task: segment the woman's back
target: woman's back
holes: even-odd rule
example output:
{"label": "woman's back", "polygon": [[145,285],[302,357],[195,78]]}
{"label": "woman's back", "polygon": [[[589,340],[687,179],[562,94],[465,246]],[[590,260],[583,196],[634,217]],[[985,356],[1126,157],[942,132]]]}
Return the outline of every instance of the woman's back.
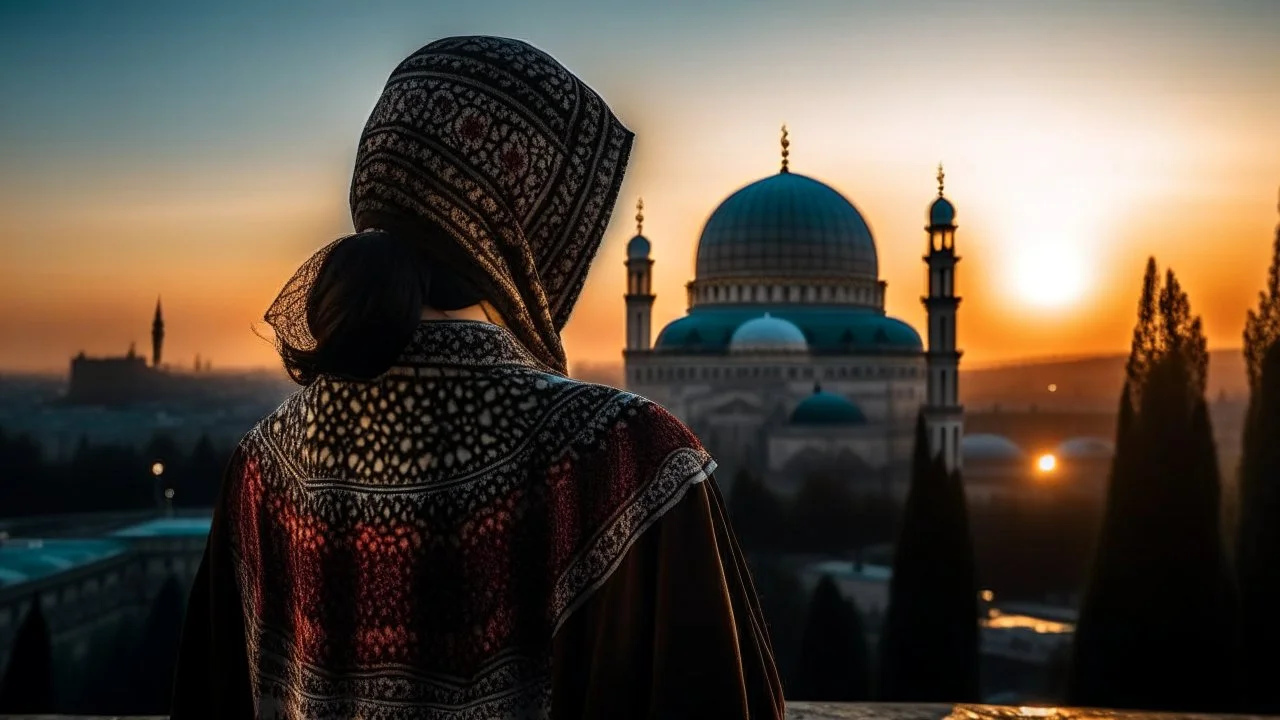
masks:
{"label": "woman's back", "polygon": [[267,312],[285,368],[304,388],[247,434],[230,463],[188,609],[174,695],[173,718],[500,718],[781,717],[783,699],[759,605],[711,475],[715,463],[685,426],[655,404],[622,391],[568,380],[561,334],[603,237],[633,137],[593,91],[546,54],[520,41],[486,36],[442,39],[415,52],[393,71],[361,137],[350,197],[356,233],[321,248],[293,275]]}
{"label": "woman's back", "polygon": [[[766,640],[753,597],[734,547],[718,550],[695,570],[681,573],[671,552],[630,553],[639,537],[710,476],[715,464],[681,424],[658,406],[636,395],[547,373],[502,327],[474,322],[426,322],[393,370],[371,382],[322,378],[296,394],[249,432],[233,459],[215,531],[227,548],[227,560],[213,565],[233,569],[236,602],[243,607],[243,657],[232,640],[219,656],[224,667],[240,668],[259,717],[318,718],[391,717],[507,718],[577,716],[586,695],[598,703],[638,694],[655,703],[696,702],[662,695],[649,660],[629,656],[624,640],[611,642],[603,658],[582,655],[582,635],[600,636],[600,622],[631,624],[647,647],[669,632],[657,627],[658,597],[595,596],[622,565],[621,585],[673,571],[681,593],[703,585],[730,590],[707,618],[695,604],[686,619],[703,630],[681,630],[697,685],[685,690],[709,692],[715,707],[729,710],[712,677],[729,678],[739,696],[775,693]],[[721,657],[696,636],[700,631],[752,646],[746,658]],[[626,608],[597,608],[567,634],[575,647],[556,647],[557,634],[576,611],[601,602],[625,602]],[[604,678],[594,690],[578,688],[592,668]],[[746,637],[734,623],[735,600],[748,623]],[[574,709],[557,712],[553,698]],[[627,669],[611,673],[601,662]]]}

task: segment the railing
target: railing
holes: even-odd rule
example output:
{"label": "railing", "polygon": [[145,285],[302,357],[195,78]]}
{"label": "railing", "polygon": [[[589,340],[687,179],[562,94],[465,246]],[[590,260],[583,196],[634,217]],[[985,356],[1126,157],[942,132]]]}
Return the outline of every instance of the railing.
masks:
{"label": "railing", "polygon": [[[788,704],[787,720],[1011,720],[1022,718],[1041,720],[1156,720],[1178,717],[1221,718],[1235,720],[1241,720],[1246,716],[1174,715],[1155,713],[1093,710],[1072,708],[986,706],[982,705],[913,705],[858,703],[815,703],[797,702]],[[167,720],[161,717],[80,716],[60,715],[43,715],[39,716],[0,716],[0,720],[114,720]]]}

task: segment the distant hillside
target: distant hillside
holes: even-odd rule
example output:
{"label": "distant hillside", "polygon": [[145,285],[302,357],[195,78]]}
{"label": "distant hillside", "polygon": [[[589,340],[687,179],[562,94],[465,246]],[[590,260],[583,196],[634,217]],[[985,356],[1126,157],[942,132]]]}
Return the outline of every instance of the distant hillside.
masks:
{"label": "distant hillside", "polygon": [[[1118,355],[1012,363],[966,370],[962,367],[960,383],[961,401],[972,411],[997,405],[1013,407],[1033,405],[1048,410],[1114,410],[1123,381],[1126,355]],[[1225,396],[1230,399],[1244,399],[1247,394],[1247,382],[1243,357],[1239,349],[1211,350],[1208,395],[1211,400]],[[1056,391],[1050,392],[1050,385],[1056,386]]]}
{"label": "distant hillside", "polygon": [[[1011,409],[1033,405],[1046,410],[1067,410],[1114,411],[1123,381],[1126,354],[1017,362],[967,369],[961,364],[961,401],[972,410],[989,409],[996,404]],[[1209,398],[1215,400],[1223,396],[1233,400],[1243,400],[1248,393],[1243,356],[1238,348],[1210,351]],[[623,369],[620,363],[574,364],[570,373],[578,379],[621,387],[623,381]],[[1056,385],[1055,393],[1048,390],[1050,385]]]}

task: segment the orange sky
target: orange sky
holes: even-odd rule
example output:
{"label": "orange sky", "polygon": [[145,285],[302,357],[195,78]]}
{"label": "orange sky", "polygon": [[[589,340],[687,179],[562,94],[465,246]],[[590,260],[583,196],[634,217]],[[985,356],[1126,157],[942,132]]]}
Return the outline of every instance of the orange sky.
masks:
{"label": "orange sky", "polygon": [[[1215,347],[1238,345],[1245,311],[1261,288],[1276,226],[1280,157],[1280,11],[1270,4],[1242,2],[1213,23],[1201,14],[1154,24],[1126,3],[1088,5],[1092,14],[1054,16],[1051,30],[1032,38],[1027,31],[1048,16],[954,16],[944,40],[921,39],[914,18],[884,13],[864,16],[821,2],[829,17],[778,16],[753,4],[725,34],[694,43],[679,8],[650,22],[671,25],[666,36],[616,49],[629,30],[606,25],[588,40],[545,22],[518,33],[519,17],[489,23],[464,15],[448,28],[391,28],[394,15],[384,12],[380,45],[335,44],[332,82],[291,82],[251,71],[201,86],[228,99],[175,102],[173,86],[157,80],[122,84],[112,98],[133,103],[90,134],[65,114],[95,110],[77,97],[46,98],[42,83],[60,69],[32,61],[35,44],[0,51],[6,74],[0,90],[21,101],[22,115],[0,126],[0,370],[63,370],[74,352],[122,353],[132,339],[145,347],[156,294],[164,296],[169,361],[187,366],[198,352],[222,368],[272,365],[275,354],[249,329],[308,250],[350,230],[345,200],[352,150],[365,116],[391,66],[414,47],[444,32],[507,32],[541,44],[597,87],[639,137],[618,211],[565,340],[573,363],[616,362],[622,342],[622,259],[637,195],[645,198],[645,233],[654,242],[657,325],[681,315],[700,227],[719,201],[741,185],[778,170],[777,125],[790,125],[792,169],[831,184],[857,205],[876,235],[889,312],[920,327],[924,212],[935,193],[935,163],[945,161],[948,193],[958,208],[961,308],[959,342],[974,365],[1018,358],[1120,351],[1127,346],[1143,263],[1149,253],[1178,273]],[[278,73],[305,69],[300,50]],[[234,93],[255,93],[256,106]]]}

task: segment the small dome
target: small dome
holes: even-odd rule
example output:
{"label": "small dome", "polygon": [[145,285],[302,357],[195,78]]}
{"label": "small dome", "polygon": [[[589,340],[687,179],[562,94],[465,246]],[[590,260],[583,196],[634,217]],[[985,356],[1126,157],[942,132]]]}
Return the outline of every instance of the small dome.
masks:
{"label": "small dome", "polygon": [[730,340],[729,346],[730,352],[807,352],[808,344],[803,332],[794,324],[784,319],[771,316],[767,312],[761,317],[746,321],[735,330]]}
{"label": "small dome", "polygon": [[859,407],[845,397],[815,388],[815,392],[797,405],[790,417],[790,423],[798,425],[859,425],[867,423],[866,417]]}
{"label": "small dome", "polygon": [[1003,436],[992,434],[974,434],[961,437],[961,451],[962,457],[965,462],[973,461],[981,463],[1000,462],[1023,462],[1026,458],[1024,451],[1014,442]]}
{"label": "small dome", "polygon": [[1115,451],[1113,443],[1102,438],[1092,437],[1077,437],[1062,442],[1053,453],[1060,459],[1067,460],[1100,460],[1109,459],[1114,455]]}
{"label": "small dome", "polygon": [[954,224],[956,212],[954,206],[944,197],[938,197],[931,206],[929,211],[930,223],[935,226],[949,226]]}
{"label": "small dome", "polygon": [[649,257],[651,249],[650,241],[642,235],[635,235],[629,242],[627,246],[627,255],[628,259],[645,259]]}

